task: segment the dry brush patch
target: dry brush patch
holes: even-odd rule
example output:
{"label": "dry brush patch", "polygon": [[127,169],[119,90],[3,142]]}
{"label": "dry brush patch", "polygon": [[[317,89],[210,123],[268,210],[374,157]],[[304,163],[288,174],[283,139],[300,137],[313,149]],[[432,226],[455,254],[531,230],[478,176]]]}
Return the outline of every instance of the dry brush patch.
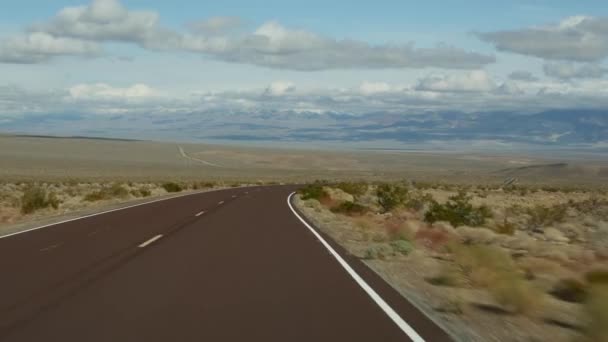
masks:
{"label": "dry brush patch", "polygon": [[[468,186],[401,182],[360,185],[316,183],[317,199],[298,200],[298,204],[309,218],[355,255],[361,257],[373,268],[405,293],[420,300],[422,307],[430,307],[453,332],[464,334],[466,340],[490,341],[543,339],[564,340],[605,337],[601,324],[608,315],[608,305],[602,305],[603,292],[597,289],[598,279],[592,281],[587,274],[597,268],[608,269],[608,195],[604,192],[579,189]],[[511,329],[503,329],[505,322],[519,330],[516,338]]]}

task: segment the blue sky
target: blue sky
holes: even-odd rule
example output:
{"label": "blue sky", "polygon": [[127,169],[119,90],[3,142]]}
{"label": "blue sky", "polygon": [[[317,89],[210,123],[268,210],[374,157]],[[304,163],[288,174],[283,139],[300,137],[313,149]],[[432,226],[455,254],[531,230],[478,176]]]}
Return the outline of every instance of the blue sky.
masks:
{"label": "blue sky", "polygon": [[603,1],[476,1],[439,0],[416,1],[320,1],[253,1],[231,0],[216,2],[178,0],[157,2],[133,0],[22,0],[3,3],[0,19],[0,130],[3,123],[30,115],[79,112],[85,115],[136,115],[143,112],[161,115],[202,111],[228,112],[233,111],[286,110],[307,111],[312,113],[345,112],[355,115],[380,111],[403,114],[449,110],[472,112],[483,110],[508,110],[518,112],[579,106],[605,109],[608,93],[608,4]]}

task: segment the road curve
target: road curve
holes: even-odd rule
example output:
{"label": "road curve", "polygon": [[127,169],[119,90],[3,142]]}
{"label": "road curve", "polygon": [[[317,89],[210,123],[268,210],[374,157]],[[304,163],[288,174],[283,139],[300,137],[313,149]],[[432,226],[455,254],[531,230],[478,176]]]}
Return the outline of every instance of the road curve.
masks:
{"label": "road curve", "polygon": [[319,238],[327,240],[329,244],[364,282],[417,334],[426,341],[449,341],[449,337],[370,270],[322,234],[318,237],[311,233],[289,207],[286,198],[295,188],[291,186],[239,188],[180,197],[72,221],[0,239],[0,341],[333,341],[409,341],[410,337],[341,265]]}

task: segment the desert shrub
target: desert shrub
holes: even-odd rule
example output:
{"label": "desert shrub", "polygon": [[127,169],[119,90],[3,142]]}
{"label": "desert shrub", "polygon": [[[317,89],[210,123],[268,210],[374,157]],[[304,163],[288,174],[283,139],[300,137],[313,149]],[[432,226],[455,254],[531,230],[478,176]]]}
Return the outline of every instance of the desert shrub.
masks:
{"label": "desert shrub", "polygon": [[585,334],[589,341],[608,341],[608,285],[604,284],[592,286],[589,294],[589,298],[585,303],[585,310],[588,319],[588,323],[585,330]]}
{"label": "desert shrub", "polygon": [[303,188],[299,190],[302,199],[305,200],[313,199],[320,200],[328,197],[328,193],[324,189],[323,185],[316,183],[314,184],[310,184]]}
{"label": "desert shrub", "polygon": [[378,203],[385,213],[386,212],[390,211],[398,206],[403,204],[407,198],[408,194],[408,189],[405,185],[397,184],[382,184],[378,186],[376,191],[377,199]]}
{"label": "desert shrub", "polygon": [[547,207],[542,205],[538,205],[533,207],[526,210],[526,214],[528,215],[527,225],[529,229],[537,229],[561,222],[564,220],[566,213],[566,208],[562,205],[556,205],[551,207]]}
{"label": "desert shrub", "polygon": [[425,214],[425,221],[431,223],[439,221],[448,221],[452,226],[456,227],[464,225],[471,226],[480,226],[484,224],[487,218],[492,216],[489,208],[484,206],[478,207],[474,207],[470,202],[471,198],[463,192],[459,192],[457,195],[450,197],[448,201],[444,204],[439,204],[438,202],[434,201],[429,209]]}
{"label": "desert shrub", "polygon": [[431,194],[427,194],[420,192],[410,193],[410,194],[405,202],[405,207],[418,211],[424,209],[425,205],[434,203],[434,199]]}
{"label": "desert shrub", "polygon": [[601,284],[608,285],[608,270],[593,270],[591,271],[590,271],[585,274],[585,278],[589,283],[594,284]]}
{"label": "desert shrub", "polygon": [[407,255],[413,250],[413,246],[412,245],[409,241],[403,240],[395,240],[390,243],[391,246],[396,253],[399,253],[403,255]]}
{"label": "desert shrub", "polygon": [[183,191],[183,189],[181,185],[177,183],[173,182],[167,182],[162,184],[162,188],[166,191],[170,193],[174,193]]}
{"label": "desert shrub", "polygon": [[365,194],[367,192],[368,188],[368,184],[361,182],[341,182],[343,183],[338,183],[335,187],[355,197],[361,196]]}
{"label": "desert shrub", "polygon": [[540,295],[523,277],[518,271],[511,257],[505,252],[495,247],[476,245],[469,246],[465,245],[454,245],[452,248],[455,257],[455,261],[464,276],[466,276],[474,286],[484,288],[490,293],[497,302],[509,310],[519,313],[527,313],[536,308],[539,304]]}
{"label": "desert shrub", "polygon": [[349,215],[361,215],[366,213],[369,209],[366,207],[360,204],[349,201],[344,201],[339,204],[331,209],[332,212],[344,214]]}
{"label": "desert shrub", "polygon": [[391,218],[385,222],[385,229],[388,236],[390,240],[408,240],[408,241],[413,239],[413,235],[411,230],[406,226],[406,221],[402,220],[398,218]]}
{"label": "desert shrub", "polygon": [[55,193],[46,194],[48,193],[43,187],[33,185],[26,189],[25,190],[21,198],[21,212],[24,214],[29,214],[37,210],[46,208],[51,207],[57,209],[60,203]]}
{"label": "desert shrub", "polygon": [[395,254],[395,252],[389,247],[385,245],[380,245],[376,246],[373,246],[366,249],[364,253],[364,259],[378,259],[383,260],[387,257]]}
{"label": "desert shrub", "polygon": [[581,281],[577,279],[568,278],[558,281],[549,293],[555,297],[559,299],[564,301],[576,303],[580,303],[584,301],[587,297],[587,288],[586,284]]}
{"label": "desert shrub", "polygon": [[442,229],[430,228],[424,228],[417,231],[415,235],[415,239],[421,244],[426,247],[435,250],[440,250],[447,246],[454,238],[446,231]]}
{"label": "desert shrub", "polygon": [[495,229],[494,229],[496,233],[506,235],[514,235],[515,231],[516,231],[517,227],[514,223],[507,221],[509,220],[505,217],[502,223],[500,223],[496,224]]}
{"label": "desert shrub", "polygon": [[87,201],[92,202],[111,199],[114,198],[123,198],[128,197],[129,191],[125,187],[120,184],[116,183],[109,187],[105,187],[97,191],[94,191],[84,196],[84,200]]}

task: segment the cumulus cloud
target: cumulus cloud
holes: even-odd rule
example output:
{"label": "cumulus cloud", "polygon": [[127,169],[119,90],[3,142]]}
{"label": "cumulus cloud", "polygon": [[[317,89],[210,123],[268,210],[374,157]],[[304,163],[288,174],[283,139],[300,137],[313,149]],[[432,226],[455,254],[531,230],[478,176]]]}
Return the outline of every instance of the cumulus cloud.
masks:
{"label": "cumulus cloud", "polygon": [[264,93],[265,95],[276,96],[280,96],[285,95],[285,94],[294,92],[296,89],[296,87],[294,83],[285,81],[277,81],[272,83],[265,89]]}
{"label": "cumulus cloud", "polygon": [[600,78],[607,74],[608,70],[597,64],[579,64],[559,62],[552,62],[550,63],[545,63],[543,69],[546,76],[554,78],[566,80],[580,78]]}
{"label": "cumulus cloud", "polygon": [[415,48],[413,44],[399,45],[371,45],[362,41],[350,40],[338,40],[303,30],[287,28],[276,22],[269,22],[262,25],[253,32],[244,36],[234,37],[224,37],[190,36],[185,38],[183,47],[187,50],[211,56],[224,61],[262,66],[273,68],[307,71],[362,68],[367,69],[438,67],[442,68],[467,69],[477,68],[495,61],[494,56],[485,55],[445,45],[440,45],[433,48]]}
{"label": "cumulus cloud", "polygon": [[535,75],[528,71],[517,70],[509,74],[509,78],[510,80],[521,81],[525,81],[534,82],[539,80]]}
{"label": "cumulus cloud", "polygon": [[147,48],[158,48],[170,46],[171,43],[180,39],[178,35],[160,26],[158,13],[150,11],[131,11],[126,8],[117,0],[94,0],[89,6],[66,7],[47,23],[32,25],[30,31],[47,33],[59,37],[67,37],[100,42],[107,41],[116,41],[134,43]]}
{"label": "cumulus cloud", "polygon": [[79,56],[93,56],[101,53],[101,48],[95,43],[64,37],[55,37],[49,34],[41,32],[32,33],[19,35],[0,42],[0,62],[9,63],[28,64],[45,62],[56,56],[66,55]]}
{"label": "cumulus cloud", "polygon": [[498,50],[538,57],[551,60],[565,60],[583,62],[596,62],[608,57],[608,17],[575,16],[566,18],[557,24],[542,27],[521,29],[519,30],[490,32],[477,34],[481,39],[494,45]]}
{"label": "cumulus cloud", "polygon": [[464,74],[436,75],[430,76],[420,79],[416,89],[418,90],[440,92],[488,92],[496,89],[496,84],[488,74],[482,70],[477,70]]}
{"label": "cumulus cloud", "polygon": [[235,34],[229,30],[241,24],[238,19],[227,17],[213,18],[190,25],[191,33],[187,34],[165,28],[160,25],[158,13],[151,11],[129,10],[117,0],[94,0],[87,6],[69,7],[62,10],[48,22],[31,25],[29,32],[59,39],[69,39],[100,43],[116,41],[135,44],[146,49],[181,50],[188,51],[226,62],[249,64],[272,68],[308,71],[335,69],[356,69],[415,68],[433,67],[457,69],[475,69],[495,61],[495,57],[442,44],[429,48],[416,48],[413,43],[397,45],[384,44],[374,45],[359,40],[340,40],[299,29],[290,29],[276,22],[266,22],[251,33]]}

